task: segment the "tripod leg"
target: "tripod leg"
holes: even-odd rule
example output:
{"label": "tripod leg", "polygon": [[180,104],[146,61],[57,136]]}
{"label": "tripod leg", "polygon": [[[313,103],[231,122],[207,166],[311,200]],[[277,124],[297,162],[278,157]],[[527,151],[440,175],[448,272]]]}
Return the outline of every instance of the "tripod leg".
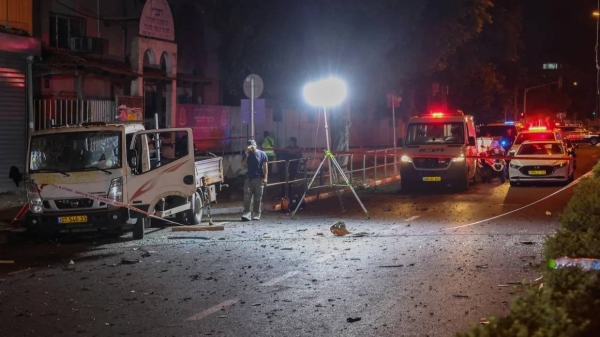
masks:
{"label": "tripod leg", "polygon": [[335,167],[338,171],[344,180],[347,186],[349,187],[353,194],[356,199],[357,200],[366,216],[370,219],[370,214],[367,210],[355,191],[353,187],[350,183],[347,177],[344,173],[342,169],[334,158],[332,158],[333,163]]}
{"label": "tripod leg", "polygon": [[[346,213],[346,209],[345,209],[343,201],[340,187],[336,186],[337,187],[333,187],[336,189],[336,193],[338,197],[342,211],[342,213]],[[330,158],[330,172],[332,176],[335,183],[339,182],[339,174],[334,169],[333,164],[333,160],[332,162]]]}
{"label": "tripod leg", "polygon": [[308,191],[310,189],[322,168],[326,160],[322,160],[311,180],[304,192],[294,211],[293,211],[291,215],[292,219],[294,219],[295,215],[303,202]]}

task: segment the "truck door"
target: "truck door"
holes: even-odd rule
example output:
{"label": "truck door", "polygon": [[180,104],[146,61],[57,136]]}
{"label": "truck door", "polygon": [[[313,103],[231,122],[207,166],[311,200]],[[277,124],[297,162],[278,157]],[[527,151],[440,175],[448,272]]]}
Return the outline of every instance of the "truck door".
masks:
{"label": "truck door", "polygon": [[196,188],[194,150],[192,130],[188,128],[174,128],[143,131],[135,133],[129,149],[128,157],[129,175],[127,181],[127,187],[128,203],[136,207],[142,205],[147,206],[161,198],[170,195],[192,196]]}

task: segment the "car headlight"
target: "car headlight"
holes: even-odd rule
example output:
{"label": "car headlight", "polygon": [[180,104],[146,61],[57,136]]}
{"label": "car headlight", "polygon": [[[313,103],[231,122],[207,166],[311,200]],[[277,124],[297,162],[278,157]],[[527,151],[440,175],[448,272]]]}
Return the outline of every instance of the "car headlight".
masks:
{"label": "car headlight", "polygon": [[463,162],[465,159],[463,155],[461,155],[461,156],[453,158],[452,157],[452,162]]}
{"label": "car headlight", "polygon": [[409,156],[405,155],[401,156],[401,162],[408,163],[412,162],[412,160]]}
{"label": "car headlight", "polygon": [[29,203],[29,208],[32,213],[36,213],[38,214],[43,212],[43,203],[37,185],[34,183],[28,183],[27,186],[27,195]]}
{"label": "car headlight", "polygon": [[511,162],[509,165],[510,167],[515,169],[519,169],[522,167]]}
{"label": "car headlight", "polygon": [[118,202],[122,202],[123,200],[123,181],[122,176],[118,178],[112,179],[108,193],[107,199]]}

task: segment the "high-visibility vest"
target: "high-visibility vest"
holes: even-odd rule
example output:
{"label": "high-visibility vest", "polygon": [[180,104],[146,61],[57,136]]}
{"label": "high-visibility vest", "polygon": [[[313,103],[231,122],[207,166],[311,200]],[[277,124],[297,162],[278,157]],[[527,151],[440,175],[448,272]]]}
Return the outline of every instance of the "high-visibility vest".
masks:
{"label": "high-visibility vest", "polygon": [[266,153],[268,157],[272,157],[273,158],[275,157],[274,146],[274,140],[270,137],[265,137],[262,144],[262,150]]}

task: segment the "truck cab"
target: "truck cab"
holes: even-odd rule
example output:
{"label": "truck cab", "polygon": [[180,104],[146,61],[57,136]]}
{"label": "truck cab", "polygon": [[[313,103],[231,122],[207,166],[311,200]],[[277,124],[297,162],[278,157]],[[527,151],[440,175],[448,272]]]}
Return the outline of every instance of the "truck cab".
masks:
{"label": "truck cab", "polygon": [[476,160],[468,156],[477,156],[475,123],[472,116],[465,115],[461,110],[455,111],[434,111],[424,115],[411,117],[407,126],[406,138],[399,141],[403,147],[403,153],[400,166],[401,176],[401,186],[403,190],[410,191],[417,187],[435,185],[452,186],[460,190],[468,190],[470,181],[475,179],[476,167]]}
{"label": "truck cab", "polygon": [[194,158],[192,129],[161,129],[145,130],[142,124],[120,124],[90,123],[76,126],[59,127],[35,132],[30,136],[27,162],[29,211],[26,216],[26,227],[38,232],[67,232],[104,231],[117,233],[130,228],[134,229],[134,237],[141,238],[149,216],[164,219],[176,216],[178,223],[197,224],[201,221],[202,208],[216,198],[214,191],[212,197],[201,188],[205,185],[219,183],[222,179],[221,157],[209,162],[216,166],[204,180],[207,171],[199,170],[206,162]]}

